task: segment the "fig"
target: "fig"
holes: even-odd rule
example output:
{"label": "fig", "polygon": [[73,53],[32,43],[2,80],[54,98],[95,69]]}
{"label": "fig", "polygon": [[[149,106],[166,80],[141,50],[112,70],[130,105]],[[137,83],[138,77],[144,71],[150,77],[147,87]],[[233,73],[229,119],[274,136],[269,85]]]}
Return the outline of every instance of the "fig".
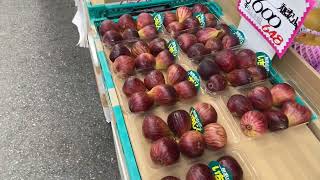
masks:
{"label": "fig", "polygon": [[121,77],[127,77],[134,74],[135,68],[135,63],[134,59],[129,56],[124,55],[120,55],[122,56],[117,57],[114,62],[113,64],[113,68],[116,74],[117,74]]}
{"label": "fig", "polygon": [[206,27],[210,27],[215,28],[217,26],[218,22],[217,18],[212,14],[210,13],[206,13],[205,16]]}
{"label": "fig", "polygon": [[247,70],[249,71],[252,81],[257,82],[257,81],[261,81],[267,79],[268,75],[267,71],[266,70],[263,66],[255,66],[253,67],[249,67]]}
{"label": "fig", "polygon": [[289,125],[289,122],[287,116],[282,112],[278,110],[272,110],[274,109],[266,111],[265,110],[264,114],[268,122],[268,127],[270,131],[277,131],[287,129]]}
{"label": "fig", "polygon": [[294,101],[295,99],[296,94],[294,88],[289,85],[290,84],[285,83],[281,83],[276,85],[271,88],[271,92],[273,101],[273,105],[278,106],[282,105],[284,102],[289,101]]}
{"label": "fig", "polygon": [[202,57],[201,56],[205,55],[210,54],[210,51],[207,49],[205,47],[202,43],[197,43],[193,45],[189,48],[187,53],[189,58],[193,58],[197,59]]}
{"label": "fig", "polygon": [[138,33],[141,39],[148,39],[146,40],[155,39],[153,38],[157,37],[157,32],[158,34],[156,27],[153,25],[148,25],[144,27],[138,31]]}
{"label": "fig", "polygon": [[167,45],[165,44],[167,44],[165,40],[161,38],[157,38],[153,40],[149,43],[149,47],[152,55],[156,56],[162,51],[166,49],[167,49]]}
{"label": "fig", "polygon": [[99,30],[101,36],[102,36],[106,33],[104,32],[111,31],[109,30],[119,31],[119,28],[117,24],[111,20],[104,20],[101,24]]}
{"label": "fig", "polygon": [[232,175],[232,179],[235,180],[242,180],[243,178],[243,171],[241,167],[237,161],[232,157],[227,155],[227,156],[220,157],[217,161],[228,170],[230,171]]}
{"label": "fig", "polygon": [[137,71],[144,71],[142,72],[153,70],[156,62],[154,56],[151,54],[147,53],[143,53],[139,55],[138,55],[135,60],[135,66]]}
{"label": "fig", "polygon": [[154,25],[154,21],[152,16],[150,14],[146,13],[140,13],[137,18],[137,29],[139,30],[148,25]]}
{"label": "fig", "polygon": [[231,34],[232,33],[230,28],[227,24],[223,23],[222,23],[218,25],[217,24],[216,29],[221,30],[223,30],[223,33],[221,34],[222,36],[220,37],[224,37],[224,35],[229,34]]}
{"label": "fig", "polygon": [[122,40],[123,40],[121,34],[116,31],[112,30],[105,32],[103,37],[102,39],[104,40],[102,40],[104,44],[111,45],[113,45]]}
{"label": "fig", "polygon": [[166,50],[161,51],[156,57],[156,64],[155,68],[159,70],[166,70],[170,65],[174,64],[175,59],[173,55],[166,49]]}
{"label": "fig", "polygon": [[211,149],[212,150],[218,150],[224,147],[227,143],[227,135],[225,131],[224,127],[217,123],[213,123],[206,125],[204,128],[204,134],[203,134],[206,144],[207,148]]}
{"label": "fig", "polygon": [[203,29],[198,31],[196,35],[198,39],[198,41],[205,44],[209,39],[212,39],[218,37],[219,33],[223,32],[220,30],[216,30],[218,29],[208,27],[208,28]]}
{"label": "fig", "polygon": [[132,29],[128,28],[129,29],[125,29],[122,34],[123,39],[126,40],[134,40],[139,38],[139,35],[137,30],[136,29]]}
{"label": "fig", "polygon": [[174,105],[177,101],[177,93],[175,89],[172,86],[168,85],[157,85],[148,92],[148,93],[154,100],[157,104],[162,105]]}
{"label": "fig", "polygon": [[242,116],[240,124],[241,129],[244,134],[249,137],[255,137],[263,134],[267,131],[268,125],[267,120],[263,113],[262,113],[258,111],[248,111]]}
{"label": "fig", "polygon": [[231,113],[235,116],[239,117],[243,116],[246,112],[254,110],[253,106],[250,100],[246,97],[242,95],[238,94],[237,94],[230,97],[227,103],[227,107]]}
{"label": "fig", "polygon": [[188,131],[182,135],[179,141],[179,148],[181,152],[181,153],[190,158],[193,158],[201,156],[204,152],[205,146],[205,141],[201,133],[197,131]]}
{"label": "fig", "polygon": [[198,67],[197,71],[202,79],[206,81],[209,80],[209,79],[212,75],[219,74],[220,70],[217,64],[209,57],[205,57],[200,63]]}
{"label": "fig", "polygon": [[204,164],[198,163],[199,164],[194,164],[188,171],[186,176],[186,180],[212,180],[214,178],[209,167],[208,166]]}
{"label": "fig", "polygon": [[144,81],[144,83],[147,89],[151,90],[154,87],[161,84],[165,84],[165,79],[162,72],[157,70],[154,70],[150,72],[145,76]]}
{"label": "fig", "polygon": [[144,53],[150,53],[150,50],[147,44],[148,43],[146,43],[142,41],[138,41],[134,43],[131,48],[131,52],[134,57],[136,57],[141,54]]}
{"label": "fig", "polygon": [[222,39],[222,43],[224,48],[227,49],[234,47],[240,44],[239,40],[235,35],[231,34],[229,34],[225,35]]}
{"label": "fig", "polygon": [[177,18],[179,23],[183,23],[187,18],[192,17],[192,10],[189,8],[185,6],[183,6],[176,9],[176,16]]}
{"label": "fig", "polygon": [[192,11],[194,14],[199,13],[204,13],[204,14],[209,12],[209,10],[205,5],[201,4],[195,4],[192,9]]}
{"label": "fig", "polygon": [[232,71],[236,68],[236,58],[235,54],[232,50],[226,49],[227,50],[223,50],[217,53],[215,59],[216,64],[225,72],[228,73]]}
{"label": "fig", "polygon": [[193,83],[189,82],[191,81],[186,80],[181,82],[180,82],[174,85],[174,89],[176,90],[177,94],[178,95],[180,99],[190,99],[196,96],[197,94],[197,90]]}
{"label": "fig", "polygon": [[130,77],[126,79],[123,85],[123,88],[122,89],[125,95],[129,97],[133,94],[139,92],[145,92],[146,90],[146,88],[144,84],[141,80],[134,76],[130,76]]}
{"label": "fig", "polygon": [[177,22],[179,21],[173,21],[175,22],[171,22],[166,28],[166,29],[171,35],[175,37],[176,36],[180,34],[180,32],[184,30],[185,28],[184,24]]}
{"label": "fig", "polygon": [[167,123],[170,129],[176,136],[181,137],[183,134],[191,129],[191,118],[189,114],[189,113],[184,110],[178,110],[169,114],[167,118]]}
{"label": "fig", "polygon": [[171,165],[175,163],[179,160],[180,156],[180,153],[178,145],[175,140],[169,137],[164,137],[152,143],[150,153],[151,158],[154,163],[159,165],[166,166]]}
{"label": "fig", "polygon": [[256,56],[255,52],[251,51],[253,50],[245,49],[243,49],[238,52],[237,53],[236,55],[237,65],[239,69],[253,67],[251,66],[256,66]]}
{"label": "fig", "polygon": [[160,180],[181,180],[179,178],[172,176],[167,176],[165,177],[164,177]]}
{"label": "fig", "polygon": [[216,74],[216,75],[211,76],[207,82],[206,85],[207,90],[209,90],[211,92],[216,92],[225,90],[227,86],[227,82],[225,78],[221,75],[220,74]]}
{"label": "fig", "polygon": [[173,85],[178,83],[187,79],[187,72],[181,65],[177,64],[172,64],[174,65],[170,65],[167,71],[168,77],[167,76],[168,80],[168,84]]}
{"label": "fig", "polygon": [[165,122],[159,117],[154,115],[148,115],[144,118],[142,128],[144,137],[151,140],[151,141],[155,141],[163,137],[167,137],[171,135],[170,129],[169,128]]}
{"label": "fig", "polygon": [[132,29],[136,29],[136,24],[131,15],[127,14],[125,14],[121,16],[118,21],[118,24],[122,30],[128,29],[128,28]]}
{"label": "fig", "polygon": [[116,44],[112,49],[109,56],[109,58],[113,63],[115,60],[115,59],[122,55],[132,56],[131,55],[131,53],[129,49],[124,45],[120,44]]}
{"label": "fig", "polygon": [[212,123],[216,123],[217,121],[218,116],[216,111],[214,107],[207,103],[197,103],[194,107],[196,111],[200,117],[203,128],[204,127],[209,124]]}
{"label": "fig", "polygon": [[272,108],[272,96],[270,91],[268,88],[259,86],[260,87],[256,87],[248,93],[248,98],[251,102],[254,108],[260,110],[267,110]]}
{"label": "fig", "polygon": [[189,18],[188,18],[183,22],[184,26],[184,28],[188,30],[190,33],[194,33],[197,32],[198,28],[200,27],[200,23],[199,22],[196,18],[192,17],[191,17]]}
{"label": "fig", "polygon": [[205,47],[211,51],[221,51],[223,49],[223,45],[221,40],[219,39],[210,39],[206,42]]}
{"label": "fig", "polygon": [[246,69],[236,69],[226,75],[227,79],[231,85],[235,87],[245,85],[251,83],[252,79],[251,80],[250,72]]}
{"label": "fig", "polygon": [[143,112],[145,112],[149,110],[153,106],[154,102],[154,100],[145,92],[138,92],[131,95],[128,101],[130,111],[134,113]]}
{"label": "fig", "polygon": [[293,101],[288,101],[284,103],[281,110],[287,117],[289,122],[289,126],[293,126],[305,123],[311,120],[312,114],[310,110],[306,107],[299,104]]}
{"label": "fig", "polygon": [[164,13],[164,24],[166,27],[171,23],[175,21],[177,21],[176,16],[176,14],[172,12],[168,11]]}
{"label": "fig", "polygon": [[196,43],[197,43],[197,37],[195,35],[188,33],[184,33],[180,35],[177,38],[178,43],[181,49],[185,52],[187,52],[190,47]]}

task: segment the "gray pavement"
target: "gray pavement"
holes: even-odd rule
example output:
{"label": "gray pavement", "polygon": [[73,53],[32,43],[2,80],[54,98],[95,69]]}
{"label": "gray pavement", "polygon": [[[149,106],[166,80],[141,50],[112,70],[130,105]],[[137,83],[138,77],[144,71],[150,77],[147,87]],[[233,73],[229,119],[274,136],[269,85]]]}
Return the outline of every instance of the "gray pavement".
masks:
{"label": "gray pavement", "polygon": [[75,46],[78,39],[77,29],[71,23],[75,10],[73,0],[35,0],[31,1],[21,0],[0,0],[0,132],[0,179],[115,179],[119,179],[119,175],[110,125],[105,122],[96,87],[92,66],[88,49],[79,48]]}

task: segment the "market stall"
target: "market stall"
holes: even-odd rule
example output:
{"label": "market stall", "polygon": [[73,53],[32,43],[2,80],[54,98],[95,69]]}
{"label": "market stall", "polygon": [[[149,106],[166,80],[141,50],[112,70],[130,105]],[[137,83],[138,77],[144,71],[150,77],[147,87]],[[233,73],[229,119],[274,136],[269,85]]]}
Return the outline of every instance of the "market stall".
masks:
{"label": "market stall", "polygon": [[221,179],[320,179],[320,172],[316,170],[320,165],[319,121],[320,89],[320,75],[295,49],[291,48],[277,55],[271,60],[276,51],[261,42],[262,37],[258,38],[259,46],[252,46],[252,34],[246,34],[239,12],[239,4],[235,1],[216,1],[194,0],[176,1],[160,0],[158,1],[107,5],[102,2],[80,1],[84,22],[83,31],[88,33],[87,38],[100,95],[107,121],[111,122],[120,170],[123,179],[161,179],[167,176],[172,176],[182,179],[198,179],[202,177]]}

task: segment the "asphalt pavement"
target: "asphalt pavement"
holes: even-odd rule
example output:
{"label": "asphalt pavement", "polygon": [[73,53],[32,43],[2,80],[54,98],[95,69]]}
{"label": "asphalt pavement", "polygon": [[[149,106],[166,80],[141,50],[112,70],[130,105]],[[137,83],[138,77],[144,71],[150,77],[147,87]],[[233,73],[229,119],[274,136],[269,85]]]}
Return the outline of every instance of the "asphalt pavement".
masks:
{"label": "asphalt pavement", "polygon": [[35,0],[31,1],[21,0],[0,0],[0,132],[0,179],[66,179],[70,180],[77,179],[110,179],[115,180],[120,178],[118,170],[111,129],[110,125],[106,123],[97,91],[89,50],[75,46],[78,40],[77,29],[71,22],[76,11],[73,0]]}

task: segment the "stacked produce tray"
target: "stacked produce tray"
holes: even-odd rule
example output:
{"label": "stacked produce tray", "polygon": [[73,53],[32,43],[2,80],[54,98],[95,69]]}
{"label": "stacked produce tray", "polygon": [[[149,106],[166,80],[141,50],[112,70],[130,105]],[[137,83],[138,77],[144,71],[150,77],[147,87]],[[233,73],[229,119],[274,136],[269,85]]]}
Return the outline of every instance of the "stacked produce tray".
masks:
{"label": "stacked produce tray", "polygon": [[[270,66],[269,79],[239,87],[231,87],[222,93],[208,93],[203,86],[199,87],[196,98],[190,100],[178,102],[175,106],[168,107],[154,107],[146,113],[140,113],[136,114],[131,112],[132,110],[127,104],[128,99],[122,91],[122,87],[125,80],[117,75],[112,69],[112,62],[106,57],[109,57],[113,44],[110,45],[101,43],[101,37],[99,37],[98,29],[102,21],[106,19],[116,19],[122,14],[144,9],[149,6],[156,6],[158,9],[153,9],[151,13],[155,11],[162,11],[159,5],[165,5],[166,8],[175,9],[183,5],[190,6],[200,2],[209,7],[210,11],[218,17],[222,14],[221,9],[214,3],[210,3],[202,1],[179,1],[175,3],[167,1],[160,1],[157,3],[139,3],[138,6],[108,6],[103,5],[96,7],[89,7],[89,12],[91,17],[92,29],[95,30],[95,44],[97,48],[97,53],[101,66],[105,84],[108,90],[109,97],[116,123],[130,179],[149,179],[153,177],[159,177],[169,175],[175,175],[183,178],[192,164],[201,163],[207,164],[225,155],[229,155],[234,157],[242,167],[245,179],[260,179],[253,166],[254,162],[248,158],[248,154],[237,148],[238,143],[252,140],[256,140],[243,135],[239,127],[234,126],[235,121],[226,107],[226,101],[233,93],[241,93],[256,86],[265,86],[270,87],[274,84],[282,83],[285,80]],[[143,137],[142,128],[141,129],[143,120],[147,114],[154,114],[165,120],[170,112],[180,109],[188,110],[193,106],[198,102],[204,102],[212,105],[218,113],[218,122],[224,127],[228,137],[228,141],[227,145],[219,150],[210,151],[206,149],[204,155],[194,159],[190,159],[181,154],[180,160],[172,166],[164,167],[151,161],[149,157],[151,142]],[[187,70],[197,71],[198,64],[192,61],[193,57],[189,57],[179,48],[179,55],[175,57],[176,62]],[[312,113],[312,119],[316,120],[318,117],[311,103],[307,101],[297,88],[298,92],[296,98],[297,102],[311,109]],[[162,31],[159,35],[168,42],[177,39]],[[134,74],[139,78],[143,80],[145,75],[138,71]],[[206,58],[211,55],[215,56],[217,53],[207,54],[199,58]],[[126,46],[132,47],[131,44],[136,42],[126,42]],[[166,75],[166,69],[161,71]],[[203,84],[205,83],[202,79],[199,83]],[[294,87],[294,83],[288,82]],[[169,78],[166,76],[166,82]],[[134,13],[132,15],[139,15]]]}

